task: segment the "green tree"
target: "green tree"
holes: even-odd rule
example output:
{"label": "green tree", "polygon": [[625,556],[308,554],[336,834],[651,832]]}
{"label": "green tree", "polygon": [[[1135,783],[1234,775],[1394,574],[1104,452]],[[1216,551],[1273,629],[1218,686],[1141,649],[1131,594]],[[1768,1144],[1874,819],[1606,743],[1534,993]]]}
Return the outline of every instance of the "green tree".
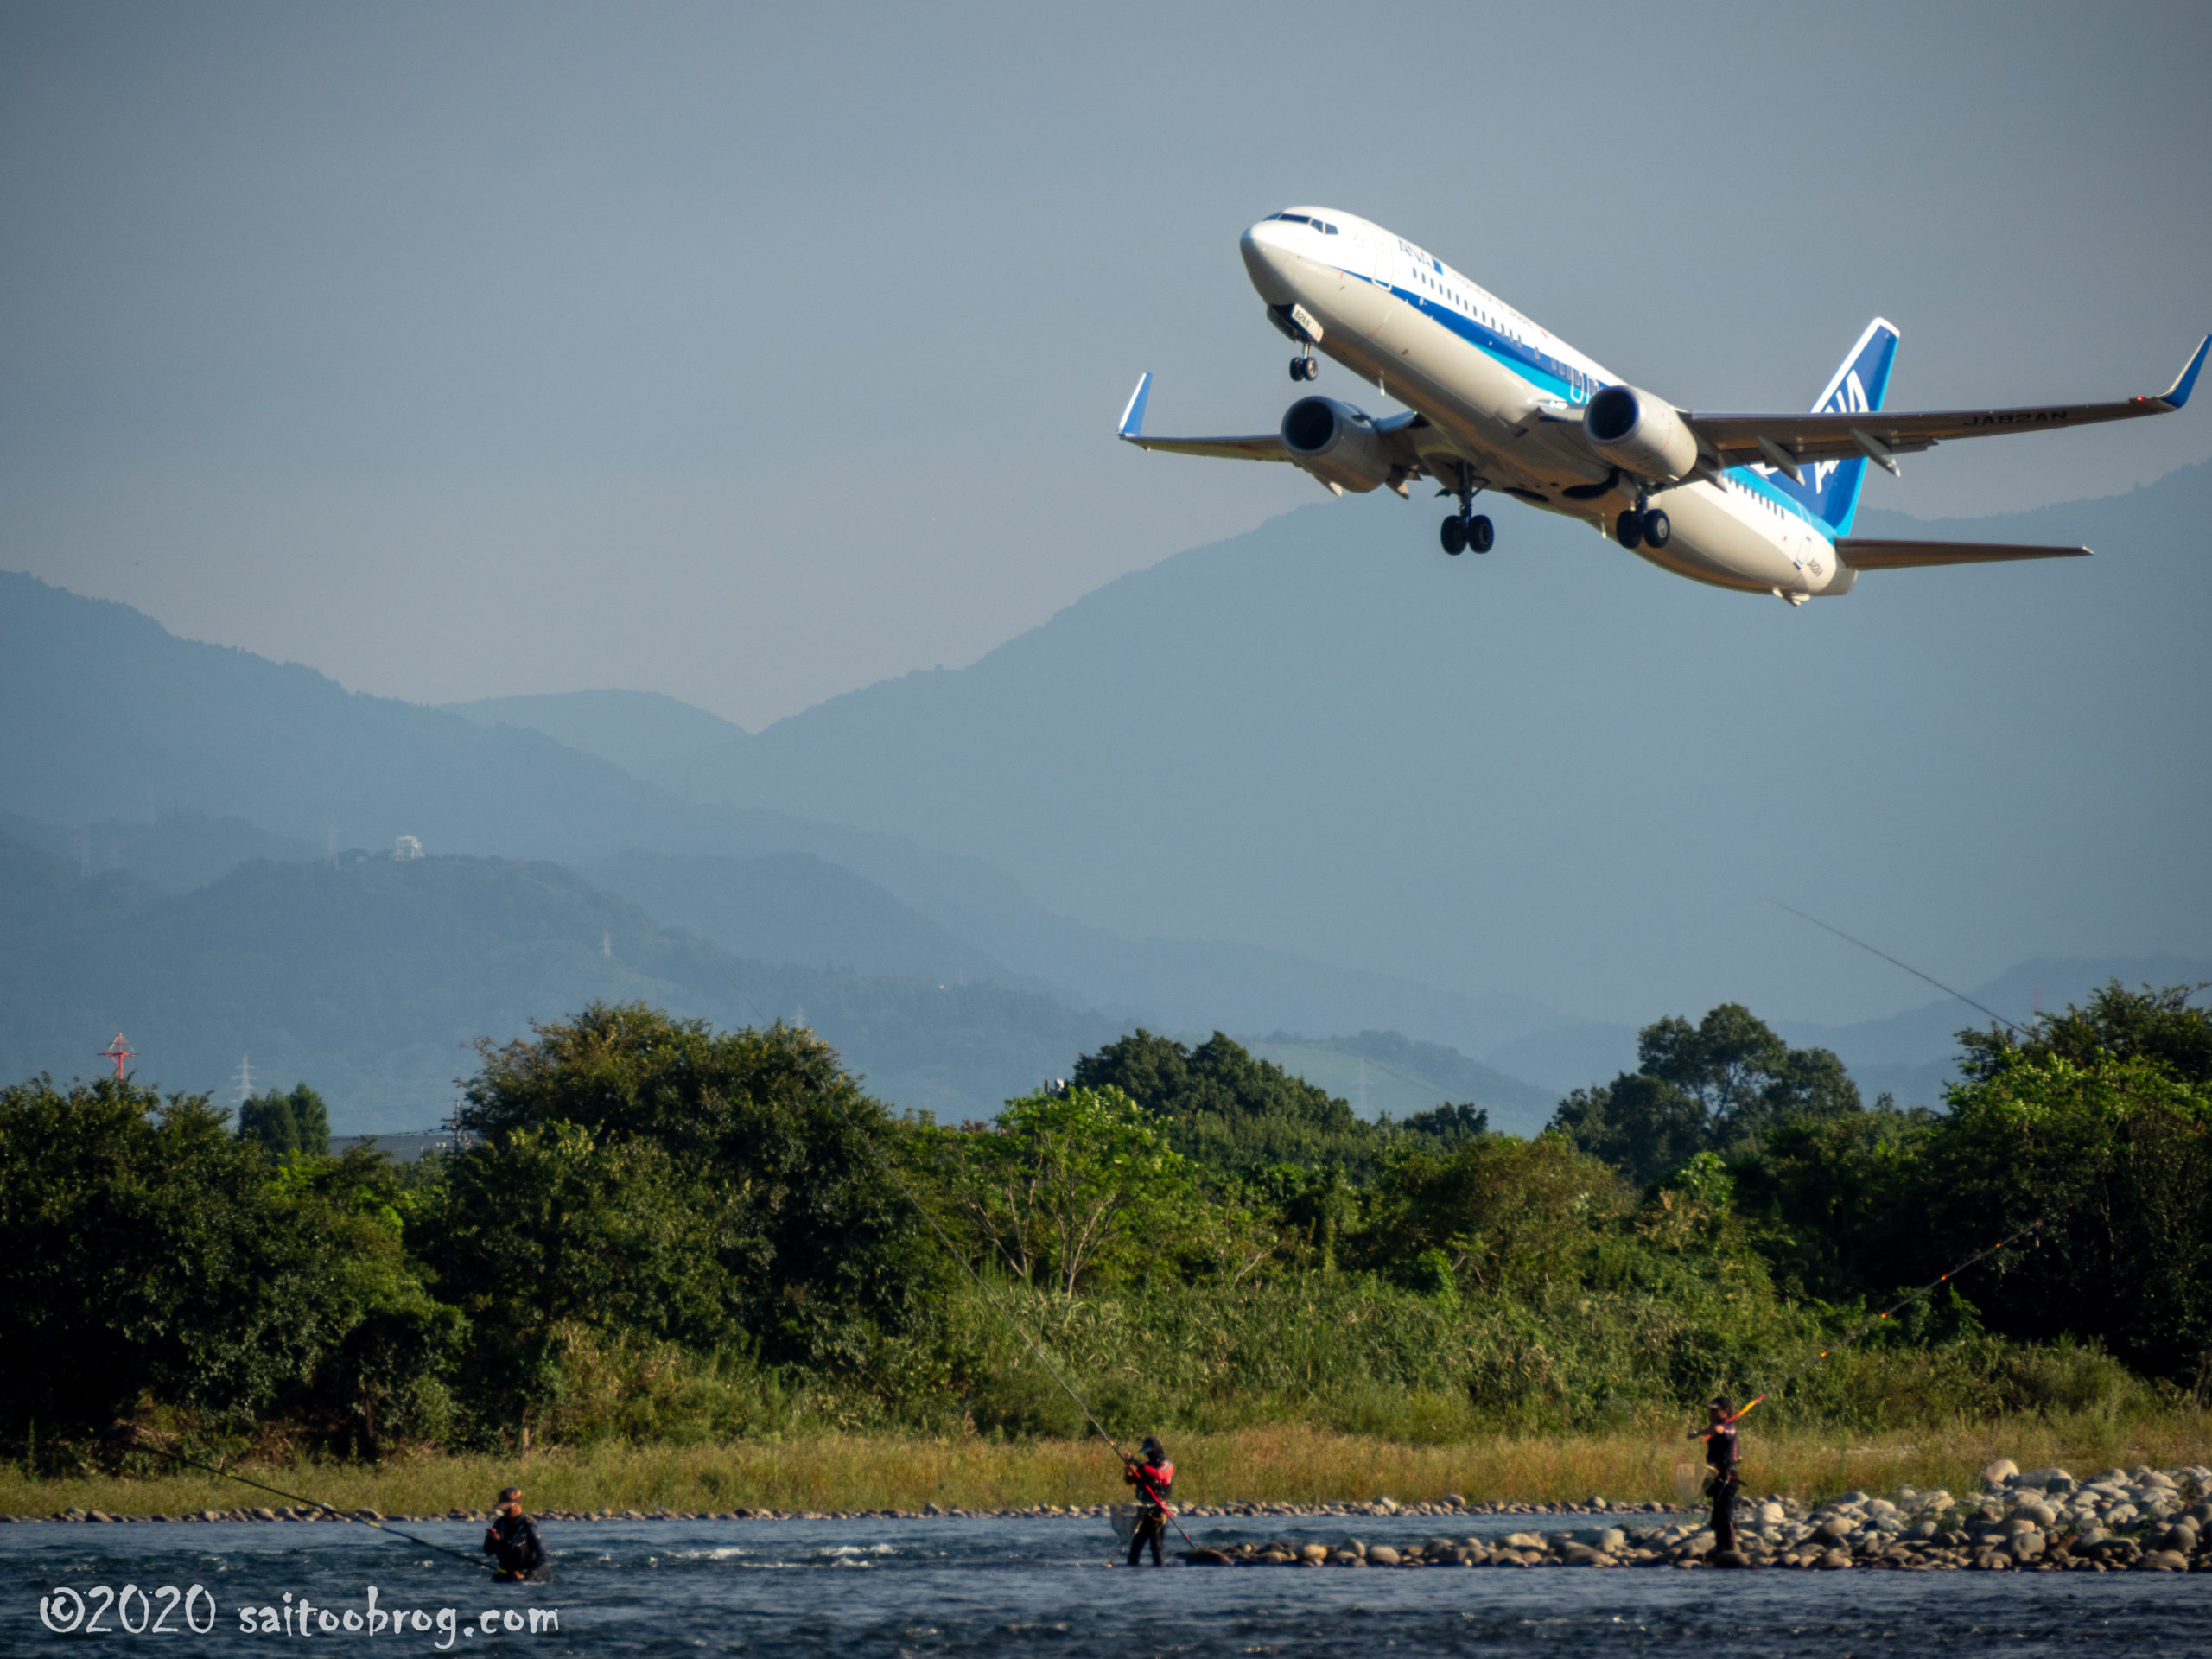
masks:
{"label": "green tree", "polygon": [[1793,1050],[1739,1003],[1718,1005],[1696,1024],[1670,1015],[1640,1031],[1638,1071],[1620,1075],[1609,1085],[1575,1091],[1562,1102],[1551,1123],[1587,1153],[1605,1159],[1638,1181],[1650,1182],[1698,1151],[1755,1150],[1781,1124],[1845,1116],[1860,1109],[1859,1094],[1835,1054],[1825,1049]]}
{"label": "green tree", "polygon": [[288,1413],[356,1445],[420,1426],[460,1332],[458,1318],[430,1300],[405,1256],[398,1230],[301,1181],[276,1179],[261,1148],[234,1135],[203,1096],[169,1096],[111,1078],[60,1091],[43,1078],[0,1090],[0,1327],[10,1337],[0,1358],[0,1420],[14,1429],[102,1427],[149,1400],[230,1427]]}
{"label": "green tree", "polygon": [[1929,1277],[1928,1262],[1946,1249],[1931,1228],[1925,1154],[1936,1113],[1880,1104],[1859,1113],[1786,1123],[1771,1132],[1759,1151],[1738,1156],[1732,1166],[1738,1208],[1785,1293],[1839,1303],[1881,1295]]}
{"label": "green tree", "polygon": [[1671,1082],[1639,1073],[1623,1073],[1611,1084],[1574,1090],[1557,1108],[1549,1127],[1568,1137],[1580,1150],[1611,1165],[1638,1183],[1650,1182],[1711,1144],[1711,1125],[1703,1103]]}
{"label": "green tree", "polygon": [[1220,1032],[1195,1049],[1141,1028],[1076,1063],[1072,1079],[1079,1087],[1118,1089],[1163,1121],[1174,1149],[1222,1171],[1240,1172],[1274,1164],[1294,1163],[1318,1168],[1335,1161],[1363,1172],[1378,1166],[1386,1135],[1357,1117],[1347,1103],[1250,1053]]}
{"label": "green tree", "polygon": [[1618,1174],[1604,1162],[1579,1152],[1565,1136],[1547,1134],[1530,1141],[1510,1136],[1488,1136],[1464,1142],[1448,1159],[1420,1151],[1394,1159],[1376,1186],[1360,1246],[1366,1264],[1390,1273],[1413,1272],[1421,1287],[1433,1288],[1437,1251],[1452,1271],[1491,1295],[1512,1292],[1540,1281],[1571,1277],[1604,1233],[1625,1213],[1626,1197]]}
{"label": "green tree", "polygon": [[593,1005],[571,1020],[535,1027],[533,1040],[479,1045],[481,1070],[466,1085],[457,1127],[499,1141],[514,1131],[572,1124],[588,1131],[595,1149],[644,1141],[659,1148],[689,1179],[715,1218],[714,1247],[743,1326],[772,1361],[858,1359],[869,1350],[871,1324],[912,1318],[918,1297],[940,1269],[918,1236],[915,1217],[887,1172],[908,1132],[861,1091],[831,1048],[810,1032],[785,1025],[717,1033],[702,1020],[675,1019],[645,1005]]}
{"label": "green tree", "polygon": [[244,1138],[256,1141],[274,1156],[282,1157],[294,1154],[328,1155],[330,1138],[327,1109],[322,1097],[302,1080],[289,1093],[275,1090],[246,1099],[239,1108],[238,1133]]}
{"label": "green tree", "polygon": [[[1480,1137],[1489,1133],[1488,1111],[1471,1103],[1445,1103],[1412,1115],[1395,1128],[1407,1135],[1430,1142],[1438,1150],[1449,1152],[1465,1141]],[[1385,1128],[1393,1127],[1386,1116],[1383,1122]]]}
{"label": "green tree", "polygon": [[1979,1074],[1949,1090],[1949,1110],[1929,1129],[1920,1179],[1929,1223],[1948,1254],[1996,1241],[2037,1221],[2034,1236],[1977,1269],[1969,1291],[1992,1328],[2037,1340],[2071,1334],[2094,1338],[2137,1370],[2186,1382],[2212,1363],[2212,1085],[2184,1082],[2152,1058],[2101,1055],[2084,1066],[2049,1048],[1991,1050],[1975,1064]]}
{"label": "green tree", "polygon": [[1959,1039],[1973,1066],[1995,1065],[2000,1057],[2016,1046],[2062,1056],[2077,1066],[2092,1066],[2103,1058],[2142,1061],[2186,1084],[2212,1084],[2212,1008],[2196,1005],[2194,998],[2207,988],[2180,986],[2130,991],[2113,980],[2092,995],[2087,1007],[2070,1006],[2062,1014],[2044,1015],[2022,1039],[1997,1027],[1960,1032]]}
{"label": "green tree", "polygon": [[1171,1146],[1154,1117],[1111,1085],[1036,1094],[1009,1102],[993,1128],[957,1136],[957,1191],[983,1255],[1024,1281],[1071,1296],[1084,1284],[1141,1268],[1149,1255],[1185,1244],[1204,1208],[1193,1169]]}
{"label": "green tree", "polygon": [[[543,1128],[512,1129],[454,1156],[441,1210],[427,1229],[424,1248],[443,1287],[470,1317],[475,1335],[469,1367],[471,1391],[491,1421],[518,1424],[565,1395],[563,1358],[578,1330],[613,1346],[631,1337],[709,1351],[739,1338],[745,1279],[734,1275],[727,1197],[686,1171],[669,1151],[651,1140],[601,1138],[578,1124],[559,1121]],[[756,1273],[769,1267],[760,1239],[751,1240]]]}

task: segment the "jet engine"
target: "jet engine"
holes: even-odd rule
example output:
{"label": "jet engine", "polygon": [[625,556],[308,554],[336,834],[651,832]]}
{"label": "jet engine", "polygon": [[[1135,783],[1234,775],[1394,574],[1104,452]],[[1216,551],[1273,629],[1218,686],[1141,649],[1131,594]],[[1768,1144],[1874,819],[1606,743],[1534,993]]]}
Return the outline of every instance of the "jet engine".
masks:
{"label": "jet engine", "polygon": [[1370,417],[1357,409],[1328,397],[1315,396],[1300,399],[1287,409],[1281,423],[1281,434],[1294,461],[1334,490],[1366,493],[1388,482],[1398,466]]}
{"label": "jet engine", "polygon": [[1594,394],[1585,409],[1584,425],[1587,440],[1612,462],[1640,476],[1672,482],[1686,477],[1695,464],[1698,452],[1695,437],[1670,405],[1627,385],[1614,385]]}

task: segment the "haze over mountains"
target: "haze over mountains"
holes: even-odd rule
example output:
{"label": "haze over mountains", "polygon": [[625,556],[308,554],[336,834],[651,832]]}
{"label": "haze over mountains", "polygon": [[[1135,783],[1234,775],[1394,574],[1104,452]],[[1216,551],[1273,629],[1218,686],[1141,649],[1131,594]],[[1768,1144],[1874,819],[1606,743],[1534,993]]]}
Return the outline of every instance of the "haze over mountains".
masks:
{"label": "haze over mountains", "polygon": [[2212,869],[2197,851],[2212,793],[2199,710],[2212,700],[2212,464],[2124,495],[1967,524],[1923,525],[1866,512],[1859,531],[2092,545],[2097,557],[2013,567],[1870,573],[1850,596],[1802,607],[1713,591],[1656,571],[1582,527],[1506,505],[1494,554],[1451,561],[1435,551],[1431,513],[1376,499],[1319,505],[1113,582],[970,666],[877,683],[646,773],[705,798],[894,832],[988,859],[1049,906],[1124,934],[1234,938],[1471,993],[1503,988],[1616,1020],[1640,1019],[1660,983],[1690,1002],[1733,996],[1814,1018],[1878,1014],[1900,1001],[1893,971],[1870,961],[1837,972],[1847,948],[1764,906],[1775,895],[1945,974],[1981,981],[2031,956],[2152,954],[2212,938]]}
{"label": "haze over mountains", "polygon": [[[446,1109],[467,1037],[507,1036],[595,995],[640,995],[722,1021],[804,1010],[900,1103],[974,1116],[1134,1023],[1195,1035],[1224,1028],[1375,1110],[1472,1097],[1504,1128],[1533,1129],[1558,1093],[1632,1064],[1635,1024],[1733,995],[1769,1017],[1871,1001],[1883,1018],[1774,1019],[1793,1042],[1834,1046],[1866,1086],[1932,1103],[1965,1007],[1937,1001],[1904,1014],[1894,973],[1763,906],[1771,892],[1920,957],[2012,1018],[2083,995],[2103,979],[2208,979],[2208,878],[2192,833],[2205,808],[2204,706],[2212,467],[2124,496],[1940,532],[1993,539],[2087,539],[2101,557],[2059,566],[1869,575],[1853,597],[1793,612],[1664,578],[1573,526],[1508,510],[1489,559],[1443,560],[1419,521],[1382,502],[1319,506],[1119,581],[971,666],[870,686],[753,735],[673,700],[631,691],[505,697],[446,711],[350,694],[310,670],[176,639],[137,612],[0,575],[0,810],[21,1001],[0,1025],[0,1059],[70,1074],[118,1025],[172,1060],[171,1086],[218,1087],[247,1048],[270,1075],[315,1080],[342,1128],[424,1128]],[[1650,694],[1625,708],[1588,690],[1597,656],[1629,659]],[[416,835],[434,856],[412,865],[331,853]]]}

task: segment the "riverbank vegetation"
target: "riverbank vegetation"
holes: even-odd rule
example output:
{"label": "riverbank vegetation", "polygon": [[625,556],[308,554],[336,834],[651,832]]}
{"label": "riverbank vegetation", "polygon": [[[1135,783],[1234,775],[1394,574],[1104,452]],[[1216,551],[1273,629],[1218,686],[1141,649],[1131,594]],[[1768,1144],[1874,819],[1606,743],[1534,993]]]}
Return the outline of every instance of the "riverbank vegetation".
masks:
{"label": "riverbank vegetation", "polygon": [[[496,1491],[520,1480],[532,1510],[811,1513],[1092,1505],[1127,1497],[1110,1454],[1096,1440],[849,1434],[826,1432],[683,1446],[604,1441],[546,1451],[395,1455],[378,1461],[301,1459],[252,1466],[254,1478],[345,1510],[416,1516],[486,1510]],[[1344,1434],[1292,1423],[1170,1437],[1179,1503],[1369,1502],[1385,1496],[1408,1504],[1457,1494],[1471,1503],[1578,1503],[1602,1496],[1611,1503],[1681,1501],[1676,1470],[1699,1452],[1681,1440],[1678,1415],[1653,1428],[1557,1435],[1491,1436],[1437,1444]],[[2104,1470],[2201,1461],[2211,1429],[2200,1412],[2159,1412],[2122,1423],[2101,1415],[2031,1418],[1878,1433],[1744,1425],[1747,1489],[1812,1500],[1854,1489],[1887,1492],[1899,1484],[1970,1492],[1991,1459],[2064,1467],[2085,1478]],[[286,1503],[283,1498],[190,1470],[127,1476],[87,1470],[31,1480],[19,1467],[0,1467],[0,1514],[49,1515],[68,1510],[175,1515]]]}
{"label": "riverbank vegetation", "polygon": [[[1638,1071],[1564,1101],[1552,1132],[1530,1141],[1489,1133],[1478,1110],[1457,1105],[1379,1126],[1220,1038],[1193,1048],[1139,1031],[1077,1062],[1070,1087],[1013,1102],[995,1125],[943,1126],[874,1103],[810,1033],[783,1026],[722,1033],[640,1007],[598,1007],[480,1053],[459,1116],[465,1149],[411,1166],[232,1129],[209,1103],[116,1082],[0,1090],[0,1443],[20,1482],[176,1478],[118,1426],[280,1467],[319,1459],[316,1492],[473,1486],[527,1447],[550,1479],[582,1481],[574,1507],[645,1507],[620,1481],[693,1483],[696,1507],[897,1507],[931,1466],[1041,1503],[1085,1465],[1079,1411],[1027,1351],[1026,1329],[1116,1432],[1158,1431],[1216,1449],[1219,1497],[1359,1497],[1397,1484],[1499,1497],[1665,1497],[1682,1416],[1715,1391],[1771,1395],[1756,1419],[1781,1484],[1818,1481],[1852,1446],[2021,1450],[2055,1439],[2092,1461],[2201,1456],[2212,1357],[2212,1022],[2185,993],[2113,988],[2025,1036],[1974,1033],[1944,1113],[1866,1106],[1833,1055],[1789,1049],[1741,1007],[1646,1028]],[[2017,1243],[1841,1345],[1904,1291],[2031,1224]],[[1942,1449],[1898,1478],[1955,1479]],[[478,1500],[395,1497],[375,1507],[414,1512]],[[1309,1460],[1269,1473],[1267,1445]]]}

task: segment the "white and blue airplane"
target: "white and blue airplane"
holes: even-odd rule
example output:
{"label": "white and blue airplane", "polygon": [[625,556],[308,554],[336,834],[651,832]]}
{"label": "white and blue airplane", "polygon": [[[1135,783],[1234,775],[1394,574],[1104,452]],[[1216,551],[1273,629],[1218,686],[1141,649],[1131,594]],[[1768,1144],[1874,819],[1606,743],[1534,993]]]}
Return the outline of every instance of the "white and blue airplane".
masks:
{"label": "white and blue airplane", "polygon": [[1459,502],[1440,529],[1446,553],[1488,552],[1496,531],[1472,500],[1485,489],[1592,523],[1654,563],[1697,581],[1802,601],[1849,592],[1859,570],[2086,555],[2088,548],[1885,540],[1850,535],[1868,462],[1897,473],[1897,457],[1954,440],[2073,427],[2178,410],[2185,404],[2212,344],[2209,335],[2165,392],[2113,403],[1905,413],[1882,409],[1899,332],[1883,319],[1870,323],[1807,415],[1697,414],[1626,383],[1420,247],[1373,223],[1323,207],[1274,213],[1243,232],[1242,256],[1272,322],[1299,347],[1291,378],[1314,380],[1322,353],[1408,407],[1382,418],[1318,394],[1292,404],[1275,433],[1243,437],[1159,438],[1141,429],[1153,376],[1141,377],[1120,422],[1119,436],[1143,449],[1293,463],[1337,494],[1388,487],[1403,498],[1425,476]]}

